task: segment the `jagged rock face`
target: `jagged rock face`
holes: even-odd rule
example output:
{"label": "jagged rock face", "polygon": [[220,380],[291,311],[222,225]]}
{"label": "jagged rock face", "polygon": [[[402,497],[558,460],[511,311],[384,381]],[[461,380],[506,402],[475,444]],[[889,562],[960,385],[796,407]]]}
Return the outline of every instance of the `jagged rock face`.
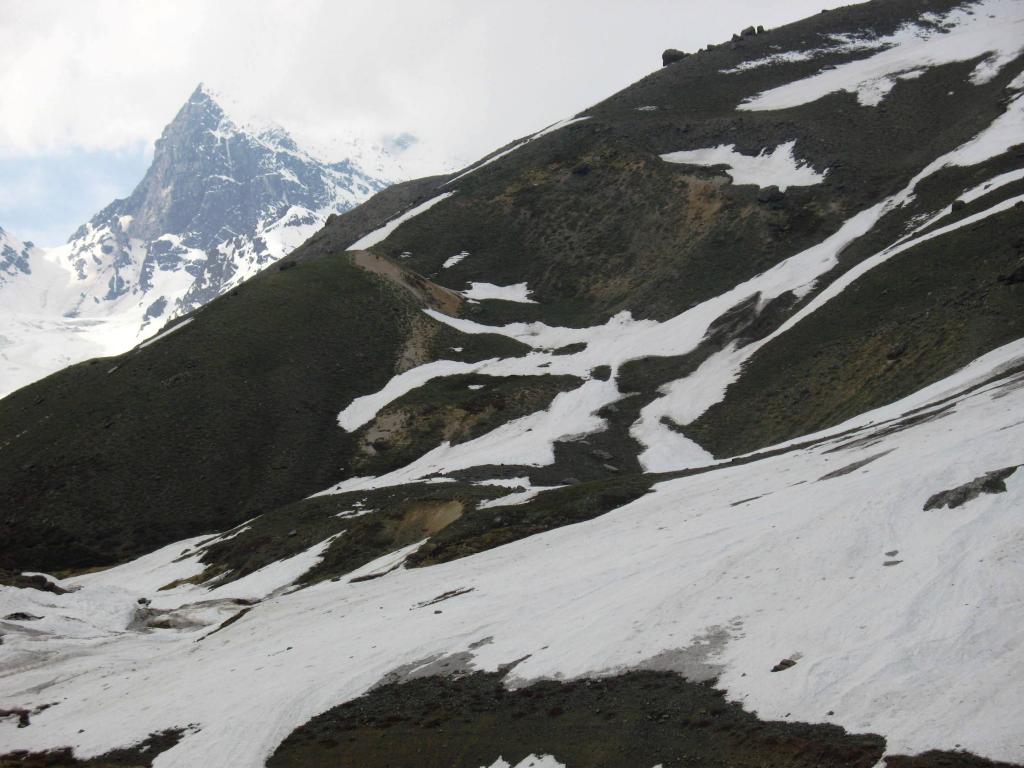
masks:
{"label": "jagged rock face", "polygon": [[193,310],[228,291],[302,244],[333,214],[348,211],[390,183],[383,178],[401,171],[389,164],[416,139],[403,135],[388,150],[353,140],[344,146],[347,160],[327,164],[306,152],[281,128],[254,128],[232,119],[212,93],[200,85],[157,140],[152,165],[130,197],[114,201],[76,231],[65,246],[44,250],[21,242],[0,231],[0,397],[65,366],[89,358],[120,353],[161,329],[169,320]]}
{"label": "jagged rock face", "polygon": [[328,214],[346,211],[387,184],[346,161],[326,165],[300,149],[286,132],[278,128],[248,131],[235,124],[208,90],[200,85],[157,141],[152,166],[130,197],[113,202],[73,235],[64,257],[84,289],[66,312],[73,315],[107,314],[113,301],[120,311],[138,313],[142,330],[202,305],[287,253],[321,226]]}
{"label": "jagged rock face", "polygon": [[30,242],[22,242],[0,227],[0,286],[18,275],[31,273],[31,264],[33,252],[39,250]]}

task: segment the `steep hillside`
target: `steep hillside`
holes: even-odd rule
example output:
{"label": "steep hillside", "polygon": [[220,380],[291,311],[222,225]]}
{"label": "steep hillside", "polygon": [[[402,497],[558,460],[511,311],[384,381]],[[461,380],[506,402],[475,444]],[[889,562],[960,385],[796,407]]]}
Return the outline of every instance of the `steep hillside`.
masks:
{"label": "steep hillside", "polygon": [[18,714],[0,721],[0,740],[36,760],[61,747],[85,761],[157,743],[155,765],[720,766],[984,766],[1024,764],[1017,711],[1024,656],[1011,615],[1022,602],[1024,463],[1024,5],[1017,0],[877,0],[725,42],[678,59],[596,106],[504,147],[460,173],[393,186],[326,225],[290,256],[125,355],[77,365],[0,400],[0,568],[59,573],[58,594],[16,586],[0,590],[4,647],[13,649],[0,706]]}

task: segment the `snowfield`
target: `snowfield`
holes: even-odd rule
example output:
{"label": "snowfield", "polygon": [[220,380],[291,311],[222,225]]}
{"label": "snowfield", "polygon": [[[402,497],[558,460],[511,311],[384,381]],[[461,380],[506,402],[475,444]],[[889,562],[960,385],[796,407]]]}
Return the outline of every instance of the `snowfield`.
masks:
{"label": "snowfield", "polygon": [[[932,398],[912,423],[883,413],[877,423],[746,464],[662,482],[647,496],[602,517],[439,566],[394,570],[370,582],[332,581],[289,593],[284,585],[316,562],[323,543],[242,591],[248,597],[268,595],[239,620],[197,643],[225,617],[224,593],[189,585],[154,594],[156,584],[195,573],[195,561],[173,562],[184,551],[197,552],[198,540],[184,541],[122,567],[64,582],[82,589],[64,596],[3,587],[1,613],[21,611],[44,617],[39,623],[4,621],[2,708],[57,702],[19,730],[11,719],[0,721],[0,741],[11,750],[71,745],[84,757],[140,741],[153,731],[193,724],[179,744],[156,759],[156,766],[259,766],[290,731],[318,713],[362,693],[397,666],[464,651],[488,635],[495,640],[472,651],[474,669],[489,670],[526,655],[509,684],[617,673],[671,650],[684,672],[698,655],[713,668],[728,696],[764,717],[829,723],[885,735],[892,754],[958,746],[993,759],[1024,759],[1024,737],[1017,725],[1017,688],[1007,685],[1024,663],[1013,616],[1024,597],[1024,521],[1015,512],[1024,502],[1024,470],[1007,478],[1006,493],[980,496],[959,508],[922,509],[931,496],[994,470],[1024,463],[1024,378],[1018,373],[970,390],[965,385],[1024,362],[1019,344],[974,366],[971,374],[932,388],[935,397],[958,391],[949,403]],[[161,609],[179,608],[194,624],[180,629],[132,631],[128,626],[138,596],[158,597]],[[451,589],[473,589],[445,603],[443,613],[410,609]],[[360,570],[383,572],[399,562],[415,545]],[[698,640],[712,633],[721,639],[707,659]],[[769,671],[782,658],[798,659],[783,675]],[[70,630],[88,615],[88,631]]]}
{"label": "snowfield", "polygon": [[[854,93],[862,106],[878,106],[895,86],[898,80],[920,76],[926,68],[984,57],[971,74],[970,81],[976,85],[988,82],[1024,51],[1024,6],[1017,0],[982,0],[968,8],[959,8],[943,16],[926,15],[927,24],[908,24],[892,35],[874,39],[860,46],[855,42],[841,42],[834,50],[880,49],[871,56],[823,70],[810,77],[771,89],[746,100],[738,107],[742,110],[780,110],[806,104],[838,91]],[[748,64],[746,68],[799,60],[783,55]]]}

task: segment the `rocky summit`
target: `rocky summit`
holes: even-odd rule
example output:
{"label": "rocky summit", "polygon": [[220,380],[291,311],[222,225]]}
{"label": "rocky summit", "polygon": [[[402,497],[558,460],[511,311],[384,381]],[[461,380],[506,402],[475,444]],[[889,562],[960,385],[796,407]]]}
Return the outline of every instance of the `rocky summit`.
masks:
{"label": "rocky summit", "polygon": [[[507,145],[457,173],[396,184],[327,222],[300,247],[239,286],[198,258],[194,280],[163,311],[183,313],[147,343],[118,356],[81,362],[0,399],[0,632],[0,765],[617,767],[746,766],[1022,766],[1020,711],[1024,651],[1016,621],[1024,596],[1024,5],[1018,0],[873,0],[767,30],[753,18],[733,37],[690,53],[651,51],[651,74],[602,102]],[[139,270],[103,284],[121,296],[158,282],[163,255],[233,240],[204,219],[205,198],[184,181],[158,215],[149,190],[171,179],[158,162],[137,193],[84,228],[121,255],[135,240],[148,243]],[[319,188],[294,168],[263,183],[242,150],[221,143],[202,90],[186,106],[199,153],[232,147],[233,179],[257,189]],[[230,227],[271,220],[239,210]],[[183,239],[153,239],[173,222]],[[162,148],[185,139],[168,128]],[[288,198],[309,212],[314,198]]]}
{"label": "rocky summit", "polygon": [[[19,280],[8,277],[0,287],[9,312],[7,349],[1,348],[0,393],[5,393],[68,364],[95,355],[119,353],[159,331],[168,322],[236,287],[265,267],[283,258],[322,226],[329,215],[345,212],[385,187],[392,180],[372,175],[362,165],[374,167],[380,153],[369,147],[359,161],[324,162],[304,150],[280,127],[250,124],[229,116],[224,99],[200,84],[157,141],[150,169],[131,195],[108,205],[73,234],[66,245],[18,261]],[[11,272],[5,257],[4,274]]]}

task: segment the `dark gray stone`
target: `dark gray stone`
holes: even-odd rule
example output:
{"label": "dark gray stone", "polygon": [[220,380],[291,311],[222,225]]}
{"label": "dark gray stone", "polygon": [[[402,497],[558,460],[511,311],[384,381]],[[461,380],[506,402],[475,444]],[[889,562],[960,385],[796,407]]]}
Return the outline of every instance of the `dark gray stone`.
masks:
{"label": "dark gray stone", "polygon": [[665,66],[682,60],[688,57],[688,53],[675,49],[670,48],[662,52],[662,64]]}
{"label": "dark gray stone", "polygon": [[1019,466],[1014,466],[993,471],[980,476],[962,485],[932,495],[926,502],[924,506],[924,511],[946,507],[951,509],[959,507],[982,494],[1006,493],[1005,480],[1017,470]]}

